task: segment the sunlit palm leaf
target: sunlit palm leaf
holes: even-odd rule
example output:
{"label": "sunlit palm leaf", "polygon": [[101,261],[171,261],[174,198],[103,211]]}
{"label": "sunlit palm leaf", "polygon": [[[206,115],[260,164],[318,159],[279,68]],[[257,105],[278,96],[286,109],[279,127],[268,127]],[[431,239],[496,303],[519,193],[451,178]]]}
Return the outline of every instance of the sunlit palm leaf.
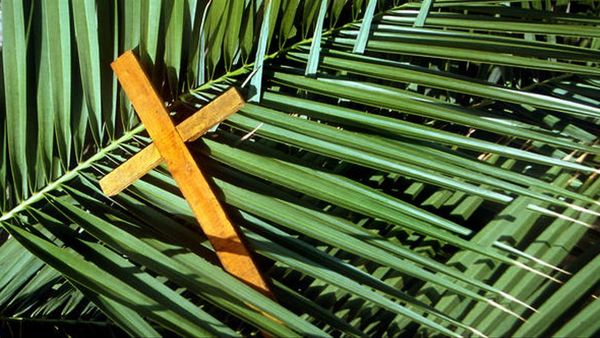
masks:
{"label": "sunlit palm leaf", "polygon": [[[510,1],[337,1],[165,1],[55,2],[3,0],[3,113],[0,117],[0,207],[0,331],[21,322],[62,327],[66,336],[89,326],[119,329],[133,336],[177,335],[251,335],[262,331],[276,336],[385,335],[441,334],[478,336],[576,334],[591,336],[599,329],[594,322],[580,329],[576,323],[589,322],[600,311],[593,295],[597,277],[597,229],[599,104],[597,6],[590,2],[558,2],[550,12],[546,2]],[[158,168],[112,199],[101,194],[97,180],[150,142],[110,69],[108,63],[127,48],[135,50],[177,121],[229,87],[245,85],[250,103],[203,140],[190,145],[231,216],[257,254],[261,268],[272,281],[278,302],[271,301],[224,272],[165,168]]]}

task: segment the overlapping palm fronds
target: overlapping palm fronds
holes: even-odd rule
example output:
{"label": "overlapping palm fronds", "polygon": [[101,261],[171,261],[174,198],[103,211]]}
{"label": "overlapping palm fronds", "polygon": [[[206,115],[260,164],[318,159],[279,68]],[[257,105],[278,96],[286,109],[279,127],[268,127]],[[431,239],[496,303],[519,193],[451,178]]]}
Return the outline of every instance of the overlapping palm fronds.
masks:
{"label": "overlapping palm fronds", "polygon": [[[3,112],[0,116],[0,208],[0,332],[10,335],[56,327],[56,336],[83,334],[93,327],[99,334],[218,336],[252,335],[262,331],[277,336],[411,336],[419,334],[451,336],[592,336],[599,330],[597,293],[598,271],[598,145],[600,106],[598,4],[593,1],[445,1],[251,0],[35,1],[3,0],[2,5]],[[108,65],[123,51],[134,48],[177,121],[231,86],[240,87],[250,102],[202,139],[190,144],[235,223],[239,225],[273,286],[278,302],[272,301],[224,272],[165,168],[158,168],[112,199],[102,194],[97,181],[150,142]]]}

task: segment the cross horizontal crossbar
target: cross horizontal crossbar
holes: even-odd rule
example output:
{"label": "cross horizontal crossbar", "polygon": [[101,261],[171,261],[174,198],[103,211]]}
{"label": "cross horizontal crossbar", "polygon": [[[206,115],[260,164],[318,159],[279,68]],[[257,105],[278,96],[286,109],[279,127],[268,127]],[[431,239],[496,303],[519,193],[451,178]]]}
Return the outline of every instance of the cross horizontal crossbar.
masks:
{"label": "cross horizontal crossbar", "polygon": [[[237,111],[243,106],[245,102],[241,95],[235,88],[231,88],[186,119],[177,126],[177,130],[182,139],[186,142],[190,142],[195,140],[207,132],[211,127],[224,120],[229,116]],[[101,179],[99,183],[102,190],[107,196],[112,196],[117,194],[126,188],[151,170],[158,166],[163,160],[160,154],[152,142],[146,147]]]}

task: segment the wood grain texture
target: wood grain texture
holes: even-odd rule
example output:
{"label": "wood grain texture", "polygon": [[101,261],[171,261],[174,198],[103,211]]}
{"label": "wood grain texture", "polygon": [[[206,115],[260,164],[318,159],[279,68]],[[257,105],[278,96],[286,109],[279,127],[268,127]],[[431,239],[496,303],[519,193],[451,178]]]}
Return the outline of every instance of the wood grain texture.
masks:
{"label": "wood grain texture", "polygon": [[[177,126],[177,130],[182,139],[186,142],[193,141],[203,135],[213,126],[239,110],[245,103],[243,98],[235,88],[231,88],[186,119]],[[111,196],[116,195],[145,174],[160,164],[163,160],[160,154],[153,143],[146,147],[101,179],[99,183],[101,188],[106,195]]]}
{"label": "wood grain texture", "polygon": [[161,99],[154,89],[134,54],[130,51],[125,53],[112,63],[112,67],[122,87],[129,98],[146,129],[153,140],[156,148],[166,163],[168,168],[200,224],[202,229],[214,248],[225,270],[264,294],[272,297],[272,294],[236,229],[227,216],[210,186],[185,144],[168,114]]}

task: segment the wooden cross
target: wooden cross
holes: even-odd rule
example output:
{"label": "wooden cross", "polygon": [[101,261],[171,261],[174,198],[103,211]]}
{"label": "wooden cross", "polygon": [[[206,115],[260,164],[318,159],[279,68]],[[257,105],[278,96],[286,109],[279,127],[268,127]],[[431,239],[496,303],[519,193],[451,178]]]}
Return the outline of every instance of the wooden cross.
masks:
{"label": "wooden cross", "polygon": [[153,141],[154,142],[100,180],[101,189],[108,195],[116,194],[164,161],[192,210],[202,229],[208,238],[225,270],[262,293],[272,298],[272,294],[235,227],[230,221],[203,174],[184,142],[197,139],[212,126],[243,107],[244,100],[236,90],[232,88],[175,127],[160,97],[154,89],[136,57],[131,51],[127,51],[116,60],[111,65],[120,83]]}

